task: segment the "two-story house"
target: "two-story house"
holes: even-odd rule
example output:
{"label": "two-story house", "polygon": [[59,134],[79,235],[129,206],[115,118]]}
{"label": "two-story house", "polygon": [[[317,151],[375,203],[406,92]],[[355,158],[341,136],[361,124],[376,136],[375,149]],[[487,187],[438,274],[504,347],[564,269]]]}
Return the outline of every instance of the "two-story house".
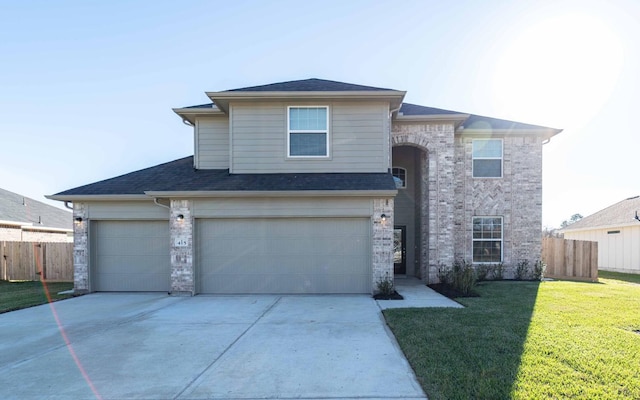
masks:
{"label": "two-story house", "polygon": [[438,266],[462,259],[477,263],[502,263],[508,267],[525,258],[532,263],[540,257],[542,145],[561,130],[403,103],[405,92],[318,79],[310,79],[208,93],[209,104],[173,109],[193,131],[195,155],[49,196],[73,204],[75,227],[75,288],[79,291],[164,291],[179,293],[372,293],[381,279],[398,275],[416,276],[429,283],[437,279]]}

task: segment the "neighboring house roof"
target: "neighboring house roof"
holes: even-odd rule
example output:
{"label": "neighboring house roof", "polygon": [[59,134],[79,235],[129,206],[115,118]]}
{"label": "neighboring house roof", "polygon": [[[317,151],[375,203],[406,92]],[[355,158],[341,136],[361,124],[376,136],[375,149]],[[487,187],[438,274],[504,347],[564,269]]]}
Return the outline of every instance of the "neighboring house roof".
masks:
{"label": "neighboring house roof", "polygon": [[593,214],[583,218],[576,222],[561,230],[562,232],[610,227],[630,225],[640,225],[640,222],[634,219],[636,212],[640,212],[640,196],[635,196],[619,202]]}
{"label": "neighboring house roof", "polygon": [[26,225],[31,224],[34,226],[69,230],[73,228],[72,217],[72,213],[70,212],[6,190],[0,188],[0,221],[18,223]]}
{"label": "neighboring house roof", "polygon": [[289,173],[267,174],[229,174],[229,170],[197,170],[193,168],[193,156],[180,159],[91,184],[64,191],[49,197],[56,199],[62,199],[68,196],[127,195],[143,195],[147,192],[177,192],[240,191],[352,191],[396,191],[392,175],[388,173]]}
{"label": "neighboring house roof", "polygon": [[227,90],[224,92],[278,92],[287,91],[292,92],[301,91],[305,92],[328,91],[334,92],[339,91],[396,91],[393,89],[381,88],[341,82],[314,78],[308,79],[282,82],[270,84]]}

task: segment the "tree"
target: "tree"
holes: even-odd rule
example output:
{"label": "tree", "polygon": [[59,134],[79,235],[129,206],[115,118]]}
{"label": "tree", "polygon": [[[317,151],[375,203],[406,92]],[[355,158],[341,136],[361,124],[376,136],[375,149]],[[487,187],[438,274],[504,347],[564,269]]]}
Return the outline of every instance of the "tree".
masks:
{"label": "tree", "polygon": [[569,220],[565,220],[561,223],[560,227],[563,228],[565,228],[574,223],[582,219],[583,217],[581,214],[577,213],[573,215],[572,215]]}

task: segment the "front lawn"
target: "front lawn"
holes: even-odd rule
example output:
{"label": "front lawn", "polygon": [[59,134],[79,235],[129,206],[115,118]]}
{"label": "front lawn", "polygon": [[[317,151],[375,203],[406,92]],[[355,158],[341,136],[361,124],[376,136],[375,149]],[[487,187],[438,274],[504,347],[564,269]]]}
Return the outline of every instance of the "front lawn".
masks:
{"label": "front lawn", "polygon": [[476,287],[481,297],[457,299],[467,307],[463,309],[393,309],[384,311],[385,317],[416,374],[429,399],[510,399],[564,398],[603,399],[640,398],[640,285],[601,274],[600,284],[562,281],[538,282],[484,282]]}
{"label": "front lawn", "polygon": [[[11,282],[0,280],[0,313],[11,311],[47,303],[48,300],[44,286],[41,282]],[[73,282],[46,283],[52,301],[65,299],[73,296],[69,294],[65,295],[58,295],[59,292],[73,289]]]}

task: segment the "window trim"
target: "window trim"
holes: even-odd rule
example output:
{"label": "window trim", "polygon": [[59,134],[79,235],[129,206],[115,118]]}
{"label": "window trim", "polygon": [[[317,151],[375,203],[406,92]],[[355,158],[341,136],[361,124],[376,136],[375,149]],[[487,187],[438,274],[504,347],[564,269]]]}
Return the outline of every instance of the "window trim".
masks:
{"label": "window trim", "polygon": [[[472,241],[471,246],[471,254],[472,264],[499,264],[504,262],[504,216],[488,215],[472,215],[471,236]],[[485,239],[477,239],[473,237],[473,226],[476,219],[480,219],[483,218],[499,218],[501,222],[501,236],[499,240],[500,242],[500,261],[497,262],[493,261],[474,261],[474,242],[488,242],[499,241],[495,238]]]}
{"label": "window trim", "polygon": [[401,187],[396,186],[397,189],[406,189],[407,187],[407,169],[403,167],[392,166],[392,176],[395,177],[394,172],[395,169],[400,170],[402,170],[404,174],[404,180],[402,180],[403,184],[403,186],[399,186]]}
{"label": "window trim", "polygon": [[[292,159],[331,159],[330,142],[330,109],[328,105],[297,105],[295,106],[287,106],[287,112],[286,116],[287,122],[286,145],[287,149],[286,150],[287,158]],[[291,155],[291,139],[290,141],[291,133],[324,133],[326,141],[326,155]],[[314,108],[322,108],[326,109],[326,130],[291,130],[290,125],[291,119],[290,118],[291,109],[306,109]]]}
{"label": "window trim", "polygon": [[[478,138],[476,139],[472,139],[471,151],[471,155],[472,163],[471,161],[472,173],[472,178],[477,179],[502,179],[504,176],[504,138]],[[473,150],[473,143],[477,141],[489,141],[492,140],[499,140],[501,144],[501,157],[474,157]],[[474,163],[475,160],[500,160],[500,176],[493,176],[489,177],[475,176],[475,172]]]}

